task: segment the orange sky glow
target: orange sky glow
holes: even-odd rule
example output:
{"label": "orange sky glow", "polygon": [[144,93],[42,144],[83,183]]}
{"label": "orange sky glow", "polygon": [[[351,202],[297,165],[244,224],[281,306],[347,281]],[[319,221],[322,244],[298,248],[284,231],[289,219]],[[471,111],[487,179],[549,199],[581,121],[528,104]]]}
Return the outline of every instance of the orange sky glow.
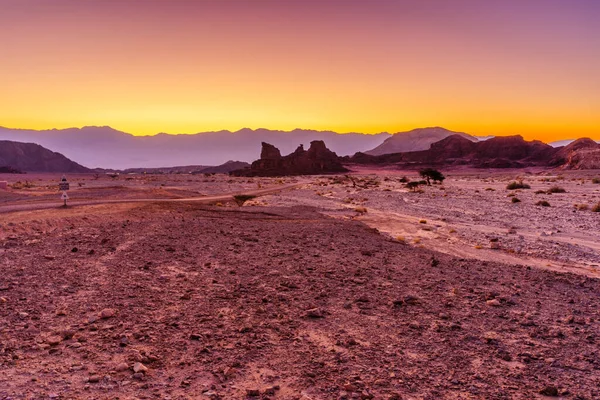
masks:
{"label": "orange sky glow", "polygon": [[104,124],[133,134],[186,133],[247,127],[289,130],[296,128],[372,133],[395,132],[433,125],[480,135],[521,134],[529,139],[554,140],[587,136],[600,140],[600,5],[596,0],[445,1],[357,0],[288,1],[260,0],[80,1],[72,0],[0,0],[0,127],[42,129]]}

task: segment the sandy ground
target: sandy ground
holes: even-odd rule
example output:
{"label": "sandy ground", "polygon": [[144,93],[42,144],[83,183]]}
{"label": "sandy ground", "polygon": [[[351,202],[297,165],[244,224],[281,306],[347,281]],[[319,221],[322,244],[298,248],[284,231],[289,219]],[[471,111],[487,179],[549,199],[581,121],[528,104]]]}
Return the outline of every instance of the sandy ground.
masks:
{"label": "sandy ground", "polygon": [[[544,398],[599,399],[600,282],[597,278],[598,213],[574,209],[573,203],[597,202],[600,186],[575,177],[526,176],[533,189],[515,192],[522,201],[513,205],[505,187],[512,175],[452,175],[443,186],[425,187],[423,193],[409,193],[398,180],[402,175],[381,172],[376,176],[319,177],[297,189],[257,198],[240,207],[231,202],[209,206],[190,203],[114,204],[0,214],[0,399],[246,399],[540,399]],[[163,191],[178,188],[207,195],[292,181],[214,177],[161,176]],[[31,201],[36,187],[4,193],[5,205]],[[109,180],[95,189],[98,196],[114,197],[134,189],[113,189],[114,182]],[[568,193],[544,195],[534,192],[557,183]],[[489,250],[490,238],[498,238],[501,249]],[[534,206],[539,196],[550,202],[551,207]],[[42,176],[39,187],[55,178]],[[43,196],[57,197],[50,189]],[[24,199],[6,200],[16,194]]]}

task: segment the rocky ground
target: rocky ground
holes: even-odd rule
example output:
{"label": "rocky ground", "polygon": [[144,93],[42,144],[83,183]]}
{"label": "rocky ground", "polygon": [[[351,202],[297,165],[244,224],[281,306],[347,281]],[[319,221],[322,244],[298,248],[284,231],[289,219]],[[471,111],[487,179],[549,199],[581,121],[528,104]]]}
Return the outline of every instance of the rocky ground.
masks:
{"label": "rocky ground", "polygon": [[[358,188],[341,177],[321,178],[298,189],[249,201],[242,207],[232,204],[205,206],[181,203],[104,205],[0,214],[0,399],[305,399],[595,399],[600,398],[600,280],[593,275],[590,256],[588,269],[551,270],[545,264],[501,263],[455,254],[434,251],[436,242],[452,243],[435,237],[461,221],[464,235],[454,248],[465,247],[481,226],[516,225],[517,234],[544,222],[543,214],[535,214],[535,222],[519,221],[518,215],[532,212],[538,182],[532,180],[532,192],[519,192],[522,203],[510,203],[504,177],[461,176],[449,179],[444,187],[426,188],[423,193],[407,193],[395,176],[359,177]],[[547,195],[552,207],[539,208],[539,213],[565,210],[575,193],[593,203],[595,186],[564,179],[567,193]],[[568,210],[590,231],[600,213]],[[508,241],[501,236],[502,250],[471,249],[521,259],[527,255],[506,250]],[[456,216],[435,213],[443,203],[451,214],[449,195],[464,212]],[[570,216],[556,221],[545,218],[570,233]],[[244,180],[239,184],[255,186],[276,181]],[[492,224],[494,210],[512,210]],[[408,232],[405,238],[396,238],[394,228]],[[388,226],[378,215],[388,213]],[[374,225],[387,226],[389,231],[373,229]],[[491,186],[495,191],[480,190],[480,185]]]}
{"label": "rocky ground", "polygon": [[[594,183],[592,178],[599,178],[600,174],[588,173],[550,173],[524,174],[522,170],[496,173],[478,172],[462,173],[450,172],[443,185],[423,186],[414,194],[400,180],[406,175],[411,181],[420,179],[415,172],[402,172],[378,171],[377,174],[365,174],[348,177],[322,177],[293,192],[284,192],[260,199],[263,203],[283,205],[311,205],[323,209],[327,214],[338,218],[359,220],[395,238],[420,246],[458,256],[572,271],[600,278],[600,213],[591,211],[600,201],[600,184]],[[530,189],[507,190],[507,184],[520,180],[530,185]],[[547,193],[553,187],[563,188],[566,193]],[[544,200],[548,206],[537,205]],[[520,201],[513,203],[513,197]]]}

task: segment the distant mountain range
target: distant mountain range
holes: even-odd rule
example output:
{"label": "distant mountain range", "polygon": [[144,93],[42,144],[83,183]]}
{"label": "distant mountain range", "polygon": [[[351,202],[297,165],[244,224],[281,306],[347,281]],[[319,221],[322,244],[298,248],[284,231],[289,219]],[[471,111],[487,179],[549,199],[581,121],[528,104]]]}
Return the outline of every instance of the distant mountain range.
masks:
{"label": "distant mountain range", "polygon": [[37,144],[31,143],[24,143],[0,140],[0,166],[4,172],[16,171],[33,172],[79,173],[87,172],[91,172],[89,169],[81,165],[70,160],[63,155],[49,150]]}
{"label": "distant mountain range", "polygon": [[420,128],[405,132],[399,132],[386,139],[382,144],[370,150],[363,152],[366,154],[376,156],[387,154],[425,150],[429,149],[432,144],[453,135],[459,135],[473,142],[479,141],[480,139],[466,133],[458,132],[454,132],[441,127],[431,127],[429,128]]}
{"label": "distant mountain range", "polygon": [[[90,168],[156,172],[227,172],[244,167],[246,162],[254,160],[262,142],[273,144],[284,153],[290,153],[300,145],[306,145],[314,141],[322,141],[339,156],[350,156],[358,153],[354,160],[367,159],[378,163],[392,155],[391,159],[398,158],[397,154],[420,153],[430,151],[447,151],[437,145],[450,137],[462,137],[463,148],[470,147],[465,143],[478,144],[485,142],[503,143],[501,137],[486,136],[480,137],[461,132],[454,132],[441,127],[422,128],[393,134],[383,133],[372,135],[356,133],[339,134],[334,132],[297,129],[289,132],[264,129],[244,129],[234,132],[227,131],[207,132],[190,135],[178,135],[160,134],[153,136],[136,136],[107,127],[90,127],[43,131],[0,128],[0,140],[35,143],[60,153],[77,163]],[[589,165],[591,147],[587,146],[584,159],[577,165]],[[538,142],[552,149],[573,141],[565,140],[548,145]],[[511,158],[498,155],[498,160]],[[227,160],[240,160],[235,165]],[[369,157],[382,157],[375,160]],[[471,147],[479,149],[486,146]],[[17,165],[9,165],[18,169]],[[576,149],[580,153],[584,150]]]}
{"label": "distant mountain range", "polygon": [[207,132],[190,135],[178,135],[160,134],[153,136],[136,136],[107,127],[88,127],[57,130],[25,130],[0,128],[0,140],[7,140],[36,143],[63,154],[73,160],[92,168],[100,167],[110,169],[145,168],[154,168],[181,165],[220,165],[229,160],[237,160],[247,162],[254,160],[262,142],[272,143],[286,153],[291,152],[301,144],[308,145],[315,140],[324,140],[328,147],[340,155],[349,155],[377,146],[391,135],[387,133],[372,135],[355,133],[339,134],[334,132],[297,129],[289,132],[263,129],[244,129],[234,132],[227,131]]}
{"label": "distant mountain range", "polygon": [[232,171],[242,169],[250,166],[249,163],[237,161],[227,161],[226,163],[216,166],[204,166],[198,165],[180,166],[170,167],[148,168],[132,168],[122,171],[125,173],[161,173],[165,174],[174,173],[187,173],[198,174],[202,173],[206,174],[219,173],[228,173]]}
{"label": "distant mountain range", "polygon": [[554,147],[539,141],[526,141],[520,135],[496,137],[483,141],[475,141],[460,134],[452,135],[432,144],[430,148],[426,150],[387,154],[376,156],[363,153],[358,153],[351,157],[345,157],[344,162],[350,164],[393,166],[399,168],[447,167],[466,166],[477,168],[508,168],[549,167],[565,169],[600,169],[600,144],[586,138],[579,139],[563,147]]}

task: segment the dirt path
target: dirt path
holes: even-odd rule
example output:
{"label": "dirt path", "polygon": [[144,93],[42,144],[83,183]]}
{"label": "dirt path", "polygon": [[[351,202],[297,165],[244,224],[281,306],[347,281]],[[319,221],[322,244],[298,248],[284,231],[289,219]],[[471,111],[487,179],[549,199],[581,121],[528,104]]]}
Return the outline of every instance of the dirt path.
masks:
{"label": "dirt path", "polygon": [[[89,201],[77,201],[69,202],[69,207],[76,207],[97,205],[106,204],[139,203],[174,202],[196,202],[206,204],[223,201],[233,201],[235,195],[244,195],[259,196],[271,194],[297,187],[308,182],[299,182],[292,184],[282,185],[261,189],[227,194],[211,196],[172,199],[166,198],[132,199],[104,199]],[[60,202],[49,202],[30,204],[14,204],[0,207],[0,214],[21,211],[30,211],[57,208],[60,208]]]}

